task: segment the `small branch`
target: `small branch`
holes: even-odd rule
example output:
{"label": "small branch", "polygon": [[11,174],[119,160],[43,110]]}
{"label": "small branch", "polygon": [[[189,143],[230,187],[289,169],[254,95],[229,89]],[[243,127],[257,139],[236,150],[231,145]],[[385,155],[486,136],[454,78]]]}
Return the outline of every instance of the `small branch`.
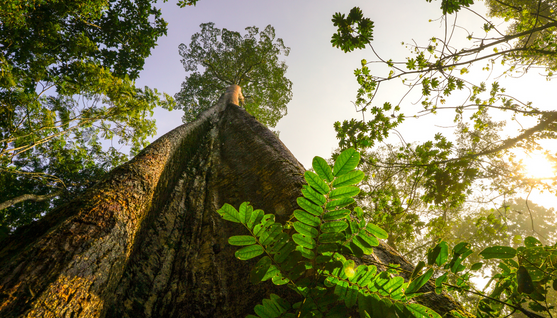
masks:
{"label": "small branch", "polygon": [[2,203],[0,203],[0,210],[2,210],[9,207],[13,205],[24,201],[31,200],[37,202],[39,202],[47,200],[60,195],[63,193],[63,190],[59,190],[52,193],[43,195],[27,194],[22,195],[18,197],[8,200]]}

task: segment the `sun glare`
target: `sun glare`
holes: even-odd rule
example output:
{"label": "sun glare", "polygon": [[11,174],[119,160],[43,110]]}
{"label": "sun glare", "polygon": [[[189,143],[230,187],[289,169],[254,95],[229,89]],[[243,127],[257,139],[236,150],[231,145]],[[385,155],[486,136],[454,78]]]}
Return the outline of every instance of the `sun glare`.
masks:
{"label": "sun glare", "polygon": [[555,170],[550,162],[542,155],[535,155],[531,154],[531,155],[523,159],[523,162],[525,169],[526,176],[532,178],[550,178],[555,176],[556,174]]}

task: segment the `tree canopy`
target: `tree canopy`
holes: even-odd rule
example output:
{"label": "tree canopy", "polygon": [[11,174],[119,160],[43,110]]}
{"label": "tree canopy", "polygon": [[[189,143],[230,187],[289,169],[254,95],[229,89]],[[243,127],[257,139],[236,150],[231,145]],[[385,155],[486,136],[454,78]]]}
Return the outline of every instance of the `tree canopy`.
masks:
{"label": "tree canopy", "polygon": [[290,49],[284,45],[283,40],[279,38],[275,39],[275,29],[270,25],[260,32],[257,27],[246,27],[247,34],[243,36],[238,32],[215,28],[215,23],[202,23],[200,32],[193,35],[189,46],[184,44],[179,45],[179,51],[185,71],[189,73],[180,91],[175,96],[177,107],[184,110],[183,122],[189,122],[193,120],[203,111],[214,105],[220,96],[219,94],[232,84],[240,85],[246,98],[244,108],[266,126],[274,127],[277,123],[287,112],[286,106],[292,97],[292,82],[285,77],[287,67],[284,61],[279,60],[280,55],[288,56]]}
{"label": "tree canopy", "polygon": [[[82,2],[70,1],[37,1],[21,3],[17,1],[3,1],[0,7],[0,145],[0,225],[16,227],[36,218],[57,200],[63,200],[97,180],[104,173],[127,159],[126,155],[112,146],[108,151],[102,149],[101,139],[115,139],[132,147],[132,154],[147,145],[146,138],[155,134],[155,122],[150,117],[155,106],[172,107],[173,99],[147,87],[140,89],[134,83],[158,37],[166,34],[167,28],[160,11],[153,6],[156,0],[121,0],[108,2],[103,0]],[[28,201],[13,208],[5,208],[21,201]],[[40,201],[35,205],[27,200]]]}

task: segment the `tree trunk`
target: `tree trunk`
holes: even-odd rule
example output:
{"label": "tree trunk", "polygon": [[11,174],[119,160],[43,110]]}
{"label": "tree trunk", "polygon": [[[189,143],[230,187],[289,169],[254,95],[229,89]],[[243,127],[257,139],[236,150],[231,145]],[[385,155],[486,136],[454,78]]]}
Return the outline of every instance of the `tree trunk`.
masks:
{"label": "tree trunk", "polygon": [[[107,177],[75,200],[48,213],[43,219],[18,231],[0,243],[0,317],[242,317],[253,312],[253,307],[272,292],[293,300],[297,296],[289,294],[289,289],[275,287],[269,282],[251,286],[248,279],[249,271],[257,259],[246,262],[234,259],[235,248],[228,245],[227,240],[230,235],[245,234],[238,224],[222,220],[216,211],[226,202],[238,207],[242,201],[250,201],[254,207],[276,215],[278,222],[284,223],[297,206],[296,200],[304,183],[302,166],[275,135],[223,95],[216,106],[201,114],[197,121],[180,126],[157,140],[129,162],[113,170]],[[446,296],[433,294],[424,297],[423,303],[443,314],[453,309],[462,310],[461,306]],[[382,244],[371,257],[383,262],[399,263],[408,269],[412,267],[398,253]]]}

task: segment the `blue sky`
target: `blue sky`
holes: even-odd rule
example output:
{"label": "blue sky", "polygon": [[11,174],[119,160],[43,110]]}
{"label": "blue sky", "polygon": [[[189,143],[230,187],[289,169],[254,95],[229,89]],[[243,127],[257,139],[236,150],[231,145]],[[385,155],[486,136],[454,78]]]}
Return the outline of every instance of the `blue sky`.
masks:
{"label": "blue sky", "polygon": [[[181,63],[177,48],[180,43],[189,44],[191,36],[200,30],[200,23],[214,22],[216,28],[225,28],[245,34],[245,27],[256,26],[262,29],[270,23],[275,29],[276,33],[291,50],[290,55],[283,58],[288,66],[287,76],[293,83],[293,99],[288,105],[288,114],[276,125],[282,141],[306,168],[310,168],[312,157],[317,156],[328,158],[338,142],[333,126],[333,122],[362,116],[355,112],[353,104],[358,86],[352,71],[360,66],[361,59],[373,60],[372,52],[369,48],[348,53],[343,52],[331,46],[330,39],[335,30],[330,18],[335,12],[348,13],[352,7],[358,6],[375,23],[373,47],[384,59],[403,60],[410,53],[400,42],[425,44],[432,36],[443,37],[443,24],[436,20],[441,16],[440,1],[428,3],[424,0],[366,1],[298,0],[269,1],[263,0],[200,0],[196,7],[177,8],[175,2],[159,3],[164,18],[168,23],[168,36],[158,39],[158,45],[146,61],[145,68],[137,82],[139,86],[146,85],[172,95],[178,92],[186,74]],[[439,115],[416,119],[407,119],[399,130],[406,142],[431,140],[437,131],[451,137],[452,128],[440,128],[453,126],[454,112],[448,111]],[[548,99],[555,83],[546,81],[536,73],[531,79],[509,81],[509,86],[514,87],[513,94],[554,109],[554,104]],[[154,139],[182,124],[182,110],[170,112],[157,108],[154,115],[157,121],[158,135]],[[396,104],[405,92],[397,82],[382,87],[382,93],[375,98],[378,104],[388,101]],[[471,25],[469,30],[477,35],[481,32],[482,21],[470,14],[459,14],[458,25]],[[420,96],[410,96],[401,104],[404,114],[413,115],[422,109],[415,103]],[[465,41],[465,30],[457,29],[453,44],[471,45]],[[514,136],[521,124],[511,122],[509,126],[509,135]],[[485,11],[481,2],[473,7],[479,11]],[[557,202],[553,196],[543,202]],[[398,138],[392,137],[390,141],[398,143]],[[480,76],[489,77],[486,73],[478,72]]]}

